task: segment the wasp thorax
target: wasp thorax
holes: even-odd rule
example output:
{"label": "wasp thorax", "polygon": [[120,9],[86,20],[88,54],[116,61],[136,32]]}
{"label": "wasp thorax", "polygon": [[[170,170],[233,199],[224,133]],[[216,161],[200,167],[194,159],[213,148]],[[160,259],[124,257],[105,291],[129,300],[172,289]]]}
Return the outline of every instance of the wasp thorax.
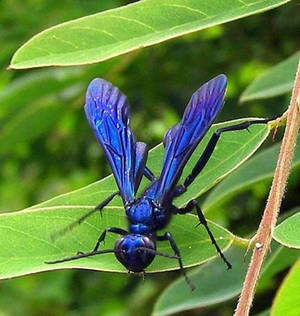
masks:
{"label": "wasp thorax", "polygon": [[153,208],[148,199],[140,199],[128,209],[127,214],[130,219],[131,224],[132,223],[141,223],[150,225],[152,222],[152,218]]}

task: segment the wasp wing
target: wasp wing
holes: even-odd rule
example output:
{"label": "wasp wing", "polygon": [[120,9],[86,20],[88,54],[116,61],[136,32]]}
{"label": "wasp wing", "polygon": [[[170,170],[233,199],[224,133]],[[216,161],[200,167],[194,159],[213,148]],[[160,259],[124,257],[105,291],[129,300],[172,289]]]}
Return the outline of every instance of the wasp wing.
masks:
{"label": "wasp wing", "polygon": [[96,137],[105,152],[106,158],[111,168],[118,186],[120,193],[125,204],[133,201],[135,193],[140,183],[146,163],[147,153],[146,145],[144,143],[136,142],[135,138],[129,126],[128,103],[126,96],[117,88],[103,79],[97,79],[92,80],[88,88],[86,96],[85,113],[90,126],[93,130]]}
{"label": "wasp wing", "polygon": [[219,75],[203,85],[194,93],[186,108],[181,122],[173,127],[165,133],[164,142],[165,152],[163,165],[161,174],[157,182],[153,187],[153,196],[160,205],[176,185],[189,158],[213,122],[217,114],[223,106],[227,80],[225,75]]}

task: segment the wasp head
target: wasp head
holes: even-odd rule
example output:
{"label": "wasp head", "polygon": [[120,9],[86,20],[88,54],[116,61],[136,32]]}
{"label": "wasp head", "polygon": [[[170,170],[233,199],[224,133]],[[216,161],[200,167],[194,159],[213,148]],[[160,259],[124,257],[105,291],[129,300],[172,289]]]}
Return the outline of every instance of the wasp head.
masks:
{"label": "wasp head", "polygon": [[115,244],[114,250],[116,258],[130,271],[135,272],[142,272],[146,267],[150,265],[153,260],[155,256],[156,246],[155,242],[151,239],[149,237],[137,234],[128,234],[118,239]]}

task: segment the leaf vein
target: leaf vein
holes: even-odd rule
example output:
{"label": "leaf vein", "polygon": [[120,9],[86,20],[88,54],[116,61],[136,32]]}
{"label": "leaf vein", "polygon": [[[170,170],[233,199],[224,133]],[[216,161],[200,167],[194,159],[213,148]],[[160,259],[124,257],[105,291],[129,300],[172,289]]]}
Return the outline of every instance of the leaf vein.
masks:
{"label": "leaf vein", "polygon": [[210,17],[207,14],[200,10],[193,8],[192,8],[188,6],[175,4],[166,4],[163,6],[174,7],[186,9],[190,11],[198,13],[207,17]]}
{"label": "leaf vein", "polygon": [[63,43],[68,45],[76,49],[79,49],[79,47],[70,41],[63,39],[55,35],[52,35],[52,38]]}
{"label": "leaf vein", "polygon": [[85,27],[82,26],[78,27],[72,27],[69,29],[76,30],[84,30],[93,31],[99,33],[103,33],[109,36],[116,41],[120,41],[119,39],[115,37],[112,33],[106,30],[99,29],[91,27]]}
{"label": "leaf vein", "polygon": [[157,33],[157,32],[154,28],[147,24],[138,20],[129,18],[127,17],[111,15],[109,15],[109,17],[125,20],[129,22],[132,22],[138,24],[147,28],[152,31],[152,32]]}
{"label": "leaf vein", "polygon": [[54,243],[48,242],[49,241],[37,237],[31,234],[14,228],[7,226],[0,226],[0,229],[6,229],[11,231],[14,232],[25,235],[26,236],[33,239],[44,243],[52,247],[54,247],[59,250],[61,250],[62,249],[58,247],[53,244]]}
{"label": "leaf vein", "polygon": [[246,3],[242,0],[238,0],[238,2],[239,2],[246,6],[248,6],[250,5]]}

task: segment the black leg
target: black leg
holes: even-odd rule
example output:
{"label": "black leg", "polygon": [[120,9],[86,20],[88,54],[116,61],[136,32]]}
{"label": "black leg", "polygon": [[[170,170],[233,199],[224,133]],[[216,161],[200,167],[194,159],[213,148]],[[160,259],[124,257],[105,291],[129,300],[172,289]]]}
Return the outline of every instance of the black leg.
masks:
{"label": "black leg", "polygon": [[228,270],[232,268],[232,266],[228,261],[219,247],[213,235],[208,226],[208,224],[201,209],[198,205],[198,203],[196,200],[192,200],[188,202],[188,204],[183,208],[177,208],[174,206],[172,210],[174,214],[185,214],[192,211],[194,207],[196,209],[199,220],[199,222],[197,226],[201,224],[204,226],[210,238],[212,243],[215,247],[220,256],[223,260],[227,266]]}
{"label": "black leg", "polygon": [[128,233],[128,232],[122,229],[114,227],[108,227],[103,231],[99,237],[97,242],[93,250],[93,252],[97,251],[101,242],[105,242],[106,233],[109,232],[121,235],[127,235]]}
{"label": "black leg", "polygon": [[178,262],[180,267],[180,269],[187,283],[193,291],[195,288],[195,286],[187,276],[184,270],[182,261],[181,257],[180,252],[175,242],[175,241],[169,232],[168,232],[161,236],[156,236],[156,239],[159,241],[168,241],[175,254],[178,258]]}
{"label": "black leg", "polygon": [[84,220],[96,212],[99,211],[102,217],[102,209],[108,204],[109,204],[116,195],[119,195],[119,192],[115,192],[112,194],[103,201],[100,204],[78,219],[62,229],[63,230],[58,231],[53,234],[52,233],[51,239],[54,240],[63,235],[67,232],[71,230],[76,226],[81,224]]}
{"label": "black leg", "polygon": [[98,251],[99,246],[101,242],[105,240],[106,234],[108,232],[110,232],[115,233],[120,235],[124,235],[128,234],[128,232],[122,229],[114,227],[107,227],[101,234],[93,250],[93,251],[86,253],[80,252],[79,250],[75,256],[65,258],[53,261],[45,262],[47,264],[52,264],[75,260],[92,256],[99,254],[110,253],[114,253],[114,249],[110,249],[106,250]]}
{"label": "black leg", "polygon": [[114,253],[114,249],[107,249],[107,250],[91,252],[87,253],[80,253],[74,256],[61,259],[53,261],[48,261],[44,263],[48,264],[54,264],[59,263],[76,260],[79,259],[93,256],[101,254],[110,253]]}
{"label": "black leg", "polygon": [[149,180],[152,182],[156,180],[156,178],[151,170],[147,167],[145,167],[144,172],[144,176]]}
{"label": "black leg", "polygon": [[179,185],[174,189],[173,197],[179,196],[185,192],[187,188],[195,179],[203,169],[207,163],[212,154],[219,139],[222,133],[226,132],[233,131],[248,129],[251,125],[258,124],[265,124],[274,119],[274,118],[270,119],[262,119],[250,121],[246,121],[242,123],[236,125],[220,128],[213,134],[206,147],[192,171],[186,178],[183,185]]}
{"label": "black leg", "polygon": [[78,220],[80,225],[86,218],[92,214],[97,211],[99,211],[102,218],[102,212],[103,208],[107,205],[112,201],[114,197],[120,194],[120,192],[116,192],[112,194],[99,204],[96,206],[94,210],[92,210],[89,212],[84,216]]}
{"label": "black leg", "polygon": [[[63,235],[67,232],[71,230],[78,225],[79,225],[87,218],[96,212],[99,211],[101,216],[102,216],[102,211],[105,206],[111,202],[114,197],[120,194],[119,190],[118,192],[113,193],[93,209],[78,219],[67,226],[61,230],[52,234],[51,239],[54,240]],[[145,166],[144,172],[144,176],[152,182],[156,179],[154,175],[150,169],[146,167]]]}

